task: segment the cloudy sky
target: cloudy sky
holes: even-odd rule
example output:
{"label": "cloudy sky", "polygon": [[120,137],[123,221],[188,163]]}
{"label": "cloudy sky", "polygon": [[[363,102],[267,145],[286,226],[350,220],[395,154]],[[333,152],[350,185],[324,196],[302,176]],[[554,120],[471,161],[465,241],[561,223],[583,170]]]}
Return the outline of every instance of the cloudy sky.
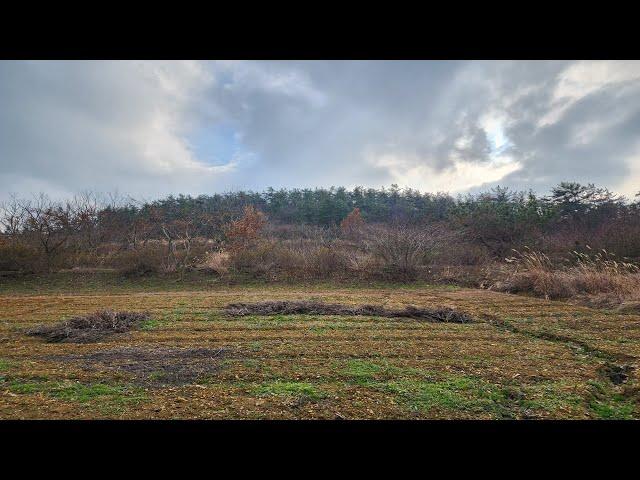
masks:
{"label": "cloudy sky", "polygon": [[395,184],[425,191],[473,192],[499,185],[544,192],[562,180],[593,182],[632,197],[640,190],[640,62],[624,61],[275,61],[186,61],[182,62],[108,61],[0,61],[0,200],[13,192],[23,196],[42,191],[59,198],[84,190],[127,193],[139,198],[153,198],[171,193],[196,194],[269,187],[362,186],[380,187]]}

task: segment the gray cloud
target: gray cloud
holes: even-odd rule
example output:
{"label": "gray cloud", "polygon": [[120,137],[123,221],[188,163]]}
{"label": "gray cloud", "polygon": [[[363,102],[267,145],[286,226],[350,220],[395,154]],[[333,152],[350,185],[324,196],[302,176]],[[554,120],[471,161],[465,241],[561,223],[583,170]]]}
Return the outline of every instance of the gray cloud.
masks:
{"label": "gray cloud", "polygon": [[[498,184],[544,191],[562,180],[592,181],[629,194],[640,189],[640,62],[329,62],[278,62],[0,62],[0,190],[24,193],[43,189],[59,196],[87,188],[105,191],[116,190],[146,197],[173,193],[207,193],[233,188],[249,188],[345,185],[383,186],[395,183],[425,190],[474,191]],[[202,153],[202,136],[224,130],[229,148]]]}

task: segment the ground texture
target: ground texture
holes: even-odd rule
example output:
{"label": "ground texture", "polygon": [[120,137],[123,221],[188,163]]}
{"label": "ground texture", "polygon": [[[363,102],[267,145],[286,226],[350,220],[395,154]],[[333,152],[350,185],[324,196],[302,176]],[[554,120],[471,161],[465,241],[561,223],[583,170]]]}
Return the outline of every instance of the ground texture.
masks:
{"label": "ground texture", "polygon": [[[480,290],[423,286],[394,287],[268,286],[229,287],[215,286],[181,291],[179,285],[168,288],[109,290],[59,288],[39,293],[3,286],[0,296],[0,419],[61,419],[96,418],[159,419],[179,418],[200,419],[397,419],[436,418],[447,419],[640,418],[640,316]],[[371,304],[398,310],[410,306],[430,309],[453,308],[471,315],[472,323],[443,323],[377,316],[292,314],[229,316],[222,308],[231,303],[265,302],[276,300],[300,300],[357,306]],[[92,343],[52,343],[24,334],[28,329],[105,309],[150,312],[150,317],[132,331],[110,335]]]}

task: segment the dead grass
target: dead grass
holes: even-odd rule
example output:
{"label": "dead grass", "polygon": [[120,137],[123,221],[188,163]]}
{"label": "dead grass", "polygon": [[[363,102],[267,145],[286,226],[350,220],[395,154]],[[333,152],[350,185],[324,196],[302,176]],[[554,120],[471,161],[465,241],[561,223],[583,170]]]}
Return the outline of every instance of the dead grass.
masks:
{"label": "dead grass", "polygon": [[[143,291],[134,283],[129,290],[86,289],[70,286],[48,293],[12,294],[5,289],[0,296],[0,419],[79,419],[102,418],[137,419],[391,419],[436,418],[448,419],[533,418],[639,418],[640,316],[484,290],[417,285],[364,287],[317,285],[203,285],[199,291]],[[230,317],[221,313],[226,304],[295,300],[305,298],[321,303],[354,306],[374,304],[401,311],[407,304],[430,310],[444,305],[469,314],[475,321],[467,324],[406,320],[377,316],[347,315],[282,315]],[[158,325],[113,336],[104,343],[50,343],[24,336],[24,329],[59,318],[73,317],[108,307],[116,311],[150,311]],[[129,401],[142,388],[144,400]],[[503,328],[493,317],[513,327]],[[96,396],[87,402],[80,397]]]}
{"label": "dead grass", "polygon": [[149,313],[123,311],[117,312],[110,310],[102,310],[89,315],[75,317],[52,325],[44,324],[27,330],[27,335],[40,337],[51,343],[63,342],[84,343],[95,342],[109,335],[126,332],[138,326],[145,320],[149,319]]}
{"label": "dead grass", "polygon": [[522,252],[516,251],[514,256],[507,258],[507,266],[497,273],[498,280],[493,283],[491,289],[513,293],[529,293],[549,299],[583,299],[592,296],[606,296],[610,304],[615,298],[620,303],[626,300],[633,300],[640,288],[640,275],[638,266],[630,262],[617,260],[613,254],[604,250],[593,255],[572,251],[572,257],[564,260],[564,264],[558,265],[551,261],[548,256],[541,252],[526,249]]}
{"label": "dead grass", "polygon": [[351,316],[363,316],[397,318],[408,318],[424,320],[434,322],[457,323],[472,323],[472,318],[468,315],[450,308],[420,308],[413,306],[407,306],[402,309],[387,309],[381,306],[373,305],[364,305],[355,307],[345,305],[306,301],[267,301],[252,304],[246,303],[236,303],[227,305],[224,310],[226,314],[233,316],[262,315],[328,315]]}
{"label": "dead grass", "polygon": [[202,270],[220,275],[224,275],[228,273],[230,264],[230,257],[227,252],[219,251],[209,251],[204,254],[202,259],[196,268]]}

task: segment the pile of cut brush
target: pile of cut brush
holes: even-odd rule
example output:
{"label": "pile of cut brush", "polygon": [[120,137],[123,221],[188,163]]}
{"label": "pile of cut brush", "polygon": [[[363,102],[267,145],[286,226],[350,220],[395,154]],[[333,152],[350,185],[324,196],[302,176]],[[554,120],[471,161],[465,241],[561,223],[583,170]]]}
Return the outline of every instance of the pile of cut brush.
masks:
{"label": "pile of cut brush", "polygon": [[117,312],[110,310],[103,310],[84,316],[79,316],[57,323],[49,325],[40,325],[26,331],[27,335],[40,337],[51,343],[58,342],[88,343],[96,341],[112,334],[125,332],[137,327],[151,316],[145,312],[129,312],[125,311]]}
{"label": "pile of cut brush", "polygon": [[409,318],[435,322],[460,323],[469,323],[473,321],[469,315],[447,307],[433,309],[408,306],[402,309],[387,309],[381,306],[371,305],[354,306],[306,301],[268,301],[255,303],[235,303],[227,305],[223,310],[227,315],[234,316],[261,315],[294,315],[298,314],[321,315],[366,316],[373,316],[393,318]]}

